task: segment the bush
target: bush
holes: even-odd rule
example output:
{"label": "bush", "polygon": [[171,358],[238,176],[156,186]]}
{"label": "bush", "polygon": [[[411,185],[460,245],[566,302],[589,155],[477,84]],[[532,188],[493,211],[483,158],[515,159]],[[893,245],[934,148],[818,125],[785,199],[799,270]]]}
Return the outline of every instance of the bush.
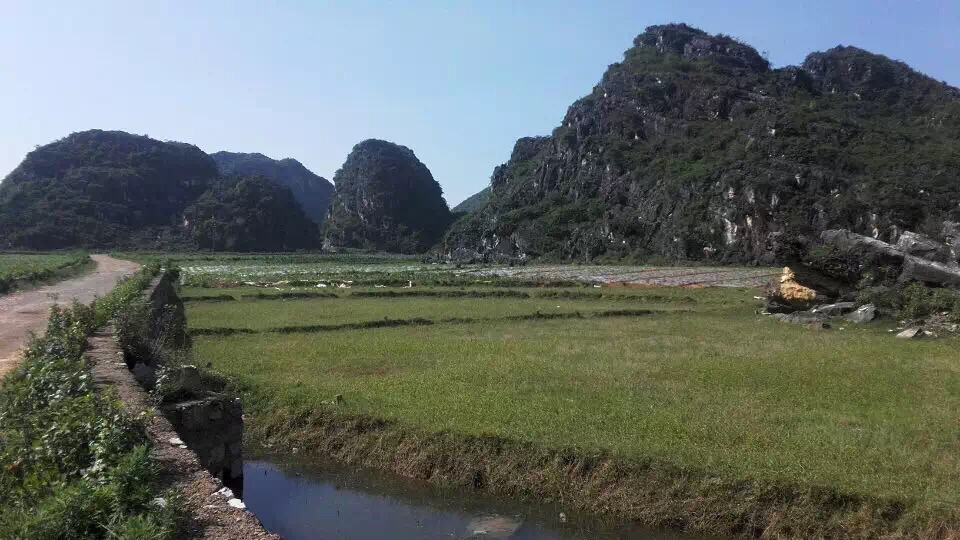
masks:
{"label": "bush", "polygon": [[952,315],[956,318],[957,310],[960,305],[960,295],[953,290],[942,288],[931,288],[920,282],[912,282],[901,291],[895,302],[895,307],[898,311],[900,317],[906,319],[918,319],[938,312],[953,311]]}
{"label": "bush", "polygon": [[112,294],[90,306],[75,304],[69,309],[52,308],[45,335],[31,339],[19,368],[0,383],[0,538],[29,539],[96,538],[175,538],[182,529],[182,502],[175,501],[181,508],[153,503],[157,495],[156,470],[149,454],[149,442],[145,432],[145,417],[131,417],[111,394],[95,391],[83,354],[87,336],[134,297],[153,276],[149,268],[119,286]]}

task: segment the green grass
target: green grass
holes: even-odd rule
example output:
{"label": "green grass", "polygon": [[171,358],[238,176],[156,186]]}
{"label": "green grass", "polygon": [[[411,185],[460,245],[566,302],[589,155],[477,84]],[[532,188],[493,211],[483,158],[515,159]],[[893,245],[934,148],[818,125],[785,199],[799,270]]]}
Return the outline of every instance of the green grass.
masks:
{"label": "green grass", "polygon": [[[546,315],[579,313],[586,315],[597,312],[630,309],[685,310],[694,305],[689,295],[618,294],[606,297],[591,293],[588,297],[541,297],[542,291],[502,290],[469,290],[438,288],[432,289],[386,291],[381,289],[352,290],[341,292],[338,298],[263,300],[243,300],[236,302],[188,302],[188,324],[190,328],[226,328],[260,330],[283,327],[321,325],[338,325],[390,319],[408,319],[419,318],[437,321],[453,318],[492,319],[540,314]],[[459,294],[492,295],[513,294],[530,296],[529,298],[496,296],[486,297],[402,296],[391,298],[358,296],[365,294],[392,294],[396,295],[415,294],[455,295]],[[724,290],[724,297],[743,301],[743,292]],[[234,289],[233,296],[242,299],[251,291]],[[268,295],[281,293],[267,289],[263,293]],[[215,292],[230,295],[229,288]],[[188,289],[187,298],[197,293]],[[209,293],[210,289],[198,289]]]}
{"label": "green grass", "polygon": [[[554,448],[576,447],[586,451],[607,451],[626,459],[652,459],[733,478],[750,478],[793,485],[826,487],[857,495],[915,500],[925,509],[960,505],[957,483],[960,466],[960,441],[956,434],[960,395],[960,343],[955,339],[913,342],[893,339],[883,328],[873,327],[816,332],[754,315],[752,304],[744,303],[726,309],[636,318],[503,322],[338,332],[333,334],[248,335],[227,338],[200,337],[195,340],[195,356],[238,380],[252,396],[253,412],[277,409],[314,410],[339,393],[346,399],[338,413],[386,418],[417,430],[496,436]],[[313,304],[332,309],[363,309],[362,318],[379,312],[395,317],[429,308],[428,314],[508,310],[523,300],[485,301],[465,306],[463,299],[362,301],[329,300],[257,303],[256,314],[268,319],[288,311],[292,320],[311,312],[296,312]],[[229,314],[230,309],[247,312],[243,303],[189,307],[192,325],[215,324],[207,315],[217,314],[216,324],[253,324],[254,314]],[[354,313],[338,312],[333,317],[349,317]]]}
{"label": "green grass", "polygon": [[18,288],[27,282],[38,282],[50,280],[59,277],[66,277],[70,271],[77,269],[90,262],[89,254],[81,252],[71,252],[69,253],[32,253],[28,254],[12,253],[0,253],[0,294]]}

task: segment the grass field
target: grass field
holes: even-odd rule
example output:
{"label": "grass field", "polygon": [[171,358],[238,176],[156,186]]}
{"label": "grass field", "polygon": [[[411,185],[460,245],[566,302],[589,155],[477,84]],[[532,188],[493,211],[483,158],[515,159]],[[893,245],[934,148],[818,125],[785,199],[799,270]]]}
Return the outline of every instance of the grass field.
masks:
{"label": "grass field", "polygon": [[26,254],[12,253],[8,254],[0,253],[0,295],[30,282],[40,282],[67,276],[69,272],[78,269],[91,261],[87,253],[77,252],[66,253]]}
{"label": "grass field", "polygon": [[[658,463],[735,483],[745,481],[896,502],[895,521],[906,516],[913,524],[955,520],[960,498],[960,441],[957,421],[960,410],[960,342],[956,338],[914,341],[892,339],[883,323],[861,327],[837,325],[830,331],[786,325],[757,314],[756,289],[618,288],[505,288],[445,287],[323,289],[326,298],[270,298],[290,291],[315,292],[315,288],[184,288],[184,297],[229,296],[236,301],[194,301],[187,304],[190,328],[239,328],[251,330],[411,318],[440,322],[449,317],[468,320],[410,328],[377,328],[194,337],[195,358],[233,379],[247,396],[252,425],[281,411],[297,417],[325,410],[338,417],[384,419],[400,431],[489,437],[582,455],[600,452],[627,463]],[[582,313],[573,319],[518,318],[537,313]],[[749,508],[749,501],[731,500],[729,504]],[[337,394],[344,398],[341,406],[330,405]],[[620,316],[593,317],[604,310]]]}

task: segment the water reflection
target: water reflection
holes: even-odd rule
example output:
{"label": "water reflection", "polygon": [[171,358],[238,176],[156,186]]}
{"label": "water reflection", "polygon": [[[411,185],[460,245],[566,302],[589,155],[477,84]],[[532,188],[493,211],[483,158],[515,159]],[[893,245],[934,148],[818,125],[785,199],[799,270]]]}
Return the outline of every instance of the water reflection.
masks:
{"label": "water reflection", "polygon": [[555,507],[518,505],[509,501],[446,489],[392,475],[369,471],[350,470],[326,464],[281,464],[276,460],[247,461],[244,467],[244,501],[270,531],[278,533],[286,540],[326,539],[331,538],[350,540],[411,539],[464,539],[563,540],[609,538],[638,538],[662,540],[691,539],[689,536],[647,530],[634,527],[613,527],[609,523],[571,514]]}

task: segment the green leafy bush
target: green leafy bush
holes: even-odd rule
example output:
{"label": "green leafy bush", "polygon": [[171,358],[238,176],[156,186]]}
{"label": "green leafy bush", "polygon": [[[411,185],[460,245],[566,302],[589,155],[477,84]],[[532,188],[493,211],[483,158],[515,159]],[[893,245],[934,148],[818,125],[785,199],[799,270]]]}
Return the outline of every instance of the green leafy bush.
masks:
{"label": "green leafy bush", "polygon": [[150,459],[144,416],[132,417],[110,393],[95,392],[83,352],[89,334],[133,298],[152,277],[154,269],[148,269],[119,285],[110,295],[91,306],[76,304],[67,309],[53,307],[45,335],[32,339],[17,370],[7,376],[0,386],[0,538],[27,539],[97,538],[175,538],[180,534],[182,509],[173,508],[169,500],[162,504],[154,503],[158,493],[156,466]]}

